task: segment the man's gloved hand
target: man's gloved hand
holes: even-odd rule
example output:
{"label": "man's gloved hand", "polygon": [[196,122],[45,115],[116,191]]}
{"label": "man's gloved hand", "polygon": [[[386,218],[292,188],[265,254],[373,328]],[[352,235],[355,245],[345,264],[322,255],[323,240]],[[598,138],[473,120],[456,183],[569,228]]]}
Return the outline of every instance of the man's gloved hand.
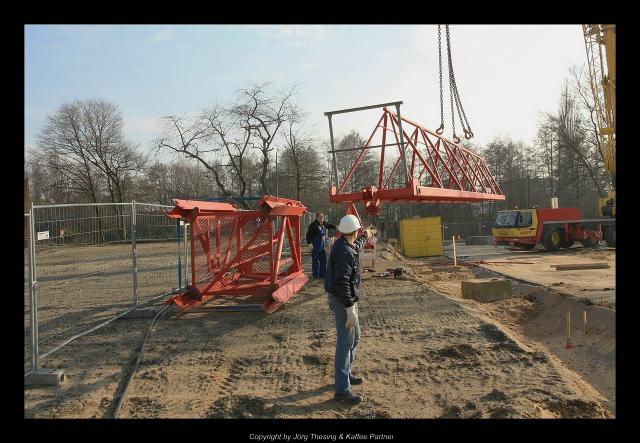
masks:
{"label": "man's gloved hand", "polygon": [[375,226],[371,225],[365,229],[365,233],[367,237],[367,239],[369,239],[376,235],[377,231],[377,229]]}
{"label": "man's gloved hand", "polygon": [[355,303],[353,306],[346,308],[347,316],[347,320],[344,326],[348,329],[354,328],[358,320],[358,315],[357,306]]}

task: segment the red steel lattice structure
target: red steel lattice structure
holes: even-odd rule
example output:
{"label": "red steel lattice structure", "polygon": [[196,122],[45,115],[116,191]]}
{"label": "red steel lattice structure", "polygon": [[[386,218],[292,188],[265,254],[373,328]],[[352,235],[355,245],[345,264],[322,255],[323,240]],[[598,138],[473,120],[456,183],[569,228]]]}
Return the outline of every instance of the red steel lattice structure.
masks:
{"label": "red steel lattice structure", "polygon": [[[173,199],[175,207],[166,214],[170,218],[187,220],[191,227],[191,285],[186,292],[174,296],[170,301],[182,307],[192,306],[216,295],[254,295],[266,297],[261,309],[269,313],[273,312],[294,295],[308,280],[301,267],[300,218],[306,211],[306,207],[298,201],[270,196],[265,196],[258,202],[260,210],[238,210],[233,204]],[[288,248],[288,258],[281,257]]]}
{"label": "red steel lattice structure", "polygon": [[[409,119],[400,116],[399,106],[402,102],[391,103],[325,113],[329,119],[332,146],[334,182],[338,186],[331,186],[330,202],[343,202],[349,204],[348,212],[354,211],[353,203],[360,202],[365,203],[365,213],[369,216],[380,214],[380,202],[475,202],[497,200],[504,200],[505,196],[491,174],[482,157]],[[335,150],[333,146],[333,130],[330,117],[335,114],[377,108],[383,107],[383,113],[365,145],[360,148]],[[377,182],[350,193],[345,190],[362,160],[366,149],[380,148]],[[336,160],[336,152],[359,151],[352,165],[342,181],[338,180]],[[390,168],[385,167],[385,158],[396,151],[398,155]],[[393,178],[400,174],[404,183],[404,187],[393,187]],[[381,136],[381,144],[375,146],[371,144],[376,135]],[[386,106],[395,105],[397,113],[391,112]]]}

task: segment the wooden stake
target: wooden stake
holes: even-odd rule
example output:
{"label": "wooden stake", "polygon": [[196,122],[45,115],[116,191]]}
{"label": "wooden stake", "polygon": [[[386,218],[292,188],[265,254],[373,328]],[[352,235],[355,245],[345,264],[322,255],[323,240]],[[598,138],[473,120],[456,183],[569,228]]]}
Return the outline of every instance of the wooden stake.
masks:
{"label": "wooden stake", "polygon": [[571,341],[570,316],[570,312],[567,312],[566,323],[566,348],[568,349],[572,347]]}
{"label": "wooden stake", "polygon": [[456,250],[455,235],[453,236],[452,237],[453,250],[454,258],[454,266],[457,266]]}
{"label": "wooden stake", "polygon": [[587,331],[587,315],[586,311],[583,311],[583,335],[585,335],[586,337]]}

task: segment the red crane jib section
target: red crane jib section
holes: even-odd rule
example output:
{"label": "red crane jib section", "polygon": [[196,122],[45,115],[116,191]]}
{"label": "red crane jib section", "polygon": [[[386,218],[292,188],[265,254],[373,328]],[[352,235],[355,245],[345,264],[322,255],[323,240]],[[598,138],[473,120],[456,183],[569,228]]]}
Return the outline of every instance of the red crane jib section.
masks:
{"label": "red crane jib section", "polygon": [[[403,140],[406,145],[403,162],[399,127],[397,115],[383,107],[383,114],[365,145],[358,153],[353,164],[339,186],[332,186],[329,197],[331,202],[352,204],[358,202],[364,202],[366,216],[379,215],[381,202],[476,202],[506,199],[487,167],[483,158],[448,139],[402,116],[402,130]],[[382,140],[379,158],[377,183],[354,192],[345,191],[357,168],[374,138],[380,131]],[[390,151],[399,154],[395,162],[385,167],[385,155],[389,156]],[[399,174],[404,187],[390,186],[393,180]],[[406,173],[402,173],[406,162]]]}
{"label": "red crane jib section", "polygon": [[[175,207],[166,213],[169,218],[186,220],[190,224],[191,284],[183,293],[174,296],[168,301],[184,308],[199,304],[216,295],[262,296],[266,299],[262,305],[264,311],[271,313],[292,297],[308,280],[301,267],[300,218],[306,211],[306,207],[300,202],[266,195],[258,202],[259,210],[239,210],[233,204],[173,199]],[[283,258],[283,250],[287,256]]]}

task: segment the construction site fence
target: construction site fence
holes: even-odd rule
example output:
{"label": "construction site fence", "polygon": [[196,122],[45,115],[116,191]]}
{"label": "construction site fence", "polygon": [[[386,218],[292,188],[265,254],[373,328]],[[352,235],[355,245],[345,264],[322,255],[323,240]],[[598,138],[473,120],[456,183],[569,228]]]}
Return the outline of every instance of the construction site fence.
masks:
{"label": "construction site fence", "polygon": [[[102,327],[138,308],[189,286],[190,270],[190,252],[189,223],[167,218],[164,212],[172,206],[132,202],[120,203],[32,205],[24,216],[25,233],[24,250],[24,341],[26,374],[38,369],[40,361],[78,338]],[[490,223],[468,222],[442,222],[444,243],[453,236],[491,235]],[[382,240],[398,238],[399,221],[378,220],[379,236]],[[315,220],[315,212],[311,209],[301,217],[301,234],[303,245],[307,227]]]}
{"label": "construction site fence", "polygon": [[24,285],[24,308],[25,374],[39,369],[40,361],[80,337],[96,330],[127,314],[156,300],[178,291],[188,285],[189,265],[189,225],[166,217],[165,212],[170,206],[132,202],[121,203],[32,205],[25,214]]}
{"label": "construction site fence", "polygon": [[[445,222],[443,221],[441,225],[443,242],[446,243],[451,240],[454,235],[457,238],[465,239],[472,236],[491,236],[492,223],[488,222]],[[391,220],[393,221],[380,220],[377,224],[379,235],[382,240],[393,239],[398,239],[400,230],[400,221]]]}
{"label": "construction site fence", "polygon": [[[488,220],[468,221],[449,221],[443,220],[441,225],[443,241],[445,244],[451,240],[454,235],[457,238],[465,239],[472,236],[492,236],[493,221]],[[379,239],[385,241],[389,239],[399,239],[400,225],[400,218],[396,219],[385,219],[381,217],[368,220],[377,226]],[[301,224],[304,235],[309,224],[315,220],[315,212],[309,209],[301,218]],[[337,225],[341,216],[339,212],[334,220],[327,220],[332,224]],[[330,231],[330,235],[334,235],[335,231]]]}

